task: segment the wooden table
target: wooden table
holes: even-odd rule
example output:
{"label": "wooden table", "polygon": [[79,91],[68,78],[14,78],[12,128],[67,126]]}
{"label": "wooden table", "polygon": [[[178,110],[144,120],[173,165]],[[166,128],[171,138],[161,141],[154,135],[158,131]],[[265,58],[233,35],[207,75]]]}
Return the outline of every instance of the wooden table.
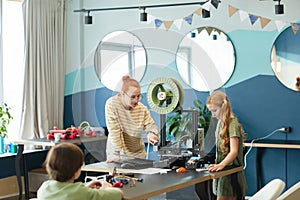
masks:
{"label": "wooden table", "polygon": [[80,138],[62,140],[59,142],[54,142],[54,138],[53,140],[48,140],[47,138],[29,139],[23,139],[14,141],[14,145],[18,145],[18,150],[15,161],[15,167],[17,179],[19,190],[19,200],[22,200],[22,192],[23,194],[22,187],[21,172],[20,168],[21,164],[20,162],[22,157],[24,157],[23,159],[23,163],[22,163],[24,171],[24,183],[25,195],[25,199],[29,199],[29,190],[28,177],[28,173],[26,159],[23,155],[24,147],[24,145],[46,146],[50,147],[53,146],[58,145],[56,144],[67,142],[77,144],[81,144],[98,141],[105,140],[108,138],[105,136],[98,136],[94,137],[90,136],[84,136]]}
{"label": "wooden table", "polygon": [[[124,199],[129,200],[136,200],[147,199],[151,197],[156,196],[168,192],[174,191],[182,188],[200,183],[224,176],[232,174],[243,170],[243,167],[238,167],[236,168],[210,173],[206,171],[202,172],[198,172],[194,170],[190,170],[186,173],[178,174],[173,170],[167,173],[146,175],[147,174],[135,174],[135,177],[144,179],[142,183],[136,182],[135,186],[131,188],[130,184],[125,185],[122,189],[124,193]],[[90,164],[82,167],[82,171],[112,172],[113,168],[117,165],[110,163],[101,162],[101,163]],[[121,173],[127,173],[133,170],[128,169],[123,169],[117,167],[117,172]]]}

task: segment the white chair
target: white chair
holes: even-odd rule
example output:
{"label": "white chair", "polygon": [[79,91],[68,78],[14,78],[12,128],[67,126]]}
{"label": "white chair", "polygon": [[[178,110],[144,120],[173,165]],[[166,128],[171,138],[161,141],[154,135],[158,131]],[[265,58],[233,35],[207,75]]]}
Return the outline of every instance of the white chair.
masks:
{"label": "white chair", "polygon": [[268,183],[258,191],[252,196],[247,199],[249,200],[276,200],[280,195],[284,189],[285,187],[285,182],[280,179],[274,179]]}
{"label": "white chair", "polygon": [[276,199],[278,200],[299,200],[300,198],[300,182],[299,182],[295,184],[282,194]]}

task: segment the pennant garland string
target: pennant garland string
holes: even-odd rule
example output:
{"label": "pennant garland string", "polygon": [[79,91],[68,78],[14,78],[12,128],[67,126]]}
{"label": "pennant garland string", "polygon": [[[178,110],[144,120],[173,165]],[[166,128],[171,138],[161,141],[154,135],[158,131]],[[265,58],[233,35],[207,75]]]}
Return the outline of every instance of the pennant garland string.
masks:
{"label": "pennant garland string", "polygon": [[197,33],[199,34],[204,30],[209,34],[207,35],[211,35],[212,32],[215,31],[220,35],[222,32],[221,30],[217,29],[216,29],[213,27],[201,27],[197,28]]}
{"label": "pennant garland string", "polygon": [[[257,16],[238,9],[230,5],[228,5],[229,17],[231,17],[237,12],[239,12],[240,16],[240,20],[243,21],[248,18],[250,21],[252,26],[253,25],[254,25],[257,20],[259,19],[261,24],[261,27],[262,29],[266,27],[271,21],[272,20],[261,16]],[[275,24],[276,26],[278,31],[281,31],[283,27],[287,25],[288,24],[287,22],[275,20]],[[295,33],[300,29],[294,28],[293,30],[293,25],[291,24],[298,24],[296,23],[290,23],[292,27],[293,34],[297,34]]]}
{"label": "pennant garland string", "polygon": [[[215,7],[217,10],[218,6],[218,2],[214,0],[210,0],[204,4],[199,8],[196,10],[191,14],[183,18],[178,19],[171,21],[158,19],[151,15],[151,19],[148,23],[154,21],[155,26],[156,28],[160,28],[163,23],[165,28],[168,31],[174,23],[174,25],[178,28],[176,29],[181,29],[182,23],[184,21],[190,25],[192,25],[193,21],[193,18],[194,14],[201,16],[202,14],[202,10],[204,9],[208,11],[210,11],[211,6]],[[228,4],[228,7],[229,17],[232,17],[235,13],[239,12],[240,20],[243,21],[249,18],[251,25],[254,25],[258,19],[259,19],[261,27],[263,30],[271,21],[271,19],[266,18],[262,16],[259,16],[248,13],[233,6]],[[299,31],[300,27],[300,23],[294,23],[290,22],[290,23],[278,20],[275,20],[274,22],[278,31],[281,31],[283,27],[289,24],[290,24],[292,28],[293,34],[296,34],[298,30]],[[197,29],[199,34],[201,32],[203,28],[201,29]],[[208,31],[206,27],[205,29]]]}
{"label": "pennant garland string", "polygon": [[196,10],[191,14],[181,19],[177,19],[172,21],[167,21],[159,19],[156,19],[152,16],[150,16],[154,18],[154,23],[156,28],[159,28],[163,23],[165,27],[168,31],[173,24],[179,29],[181,28],[182,22],[183,20],[187,22],[190,25],[192,25],[193,21],[193,15],[195,14],[199,16],[203,15],[202,14],[202,9],[208,10],[208,11],[210,10],[210,6],[212,5],[217,7],[218,3],[217,5],[216,2],[211,2],[214,0],[209,0],[209,1],[202,5],[202,7],[201,7]]}

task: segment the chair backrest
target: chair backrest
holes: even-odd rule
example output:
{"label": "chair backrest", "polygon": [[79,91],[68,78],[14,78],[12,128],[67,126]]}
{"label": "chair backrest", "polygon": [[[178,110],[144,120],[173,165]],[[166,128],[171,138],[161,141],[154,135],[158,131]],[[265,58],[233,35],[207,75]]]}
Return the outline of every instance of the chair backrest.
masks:
{"label": "chair backrest", "polygon": [[252,196],[248,199],[251,200],[276,200],[280,195],[284,189],[285,187],[285,182],[280,179],[274,179],[268,183],[262,188]]}
{"label": "chair backrest", "polygon": [[299,182],[295,184],[282,194],[276,199],[278,200],[299,200],[300,198],[300,182]]}

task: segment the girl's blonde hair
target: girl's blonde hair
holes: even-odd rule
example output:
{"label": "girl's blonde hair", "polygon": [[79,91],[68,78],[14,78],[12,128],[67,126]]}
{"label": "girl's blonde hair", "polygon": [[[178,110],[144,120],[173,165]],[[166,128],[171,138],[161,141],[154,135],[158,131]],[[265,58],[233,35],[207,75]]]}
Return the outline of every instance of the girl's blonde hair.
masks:
{"label": "girl's blonde hair", "polygon": [[[209,105],[214,105],[221,108],[220,111],[220,126],[222,129],[220,135],[221,140],[221,144],[220,147],[218,147],[223,154],[228,154],[229,150],[230,139],[229,136],[229,125],[231,121],[231,119],[234,115],[232,111],[231,106],[229,100],[227,96],[224,92],[220,91],[214,91],[208,98],[206,104]],[[244,132],[242,127],[240,123],[239,122],[239,126],[242,136],[243,141],[245,138]]]}

